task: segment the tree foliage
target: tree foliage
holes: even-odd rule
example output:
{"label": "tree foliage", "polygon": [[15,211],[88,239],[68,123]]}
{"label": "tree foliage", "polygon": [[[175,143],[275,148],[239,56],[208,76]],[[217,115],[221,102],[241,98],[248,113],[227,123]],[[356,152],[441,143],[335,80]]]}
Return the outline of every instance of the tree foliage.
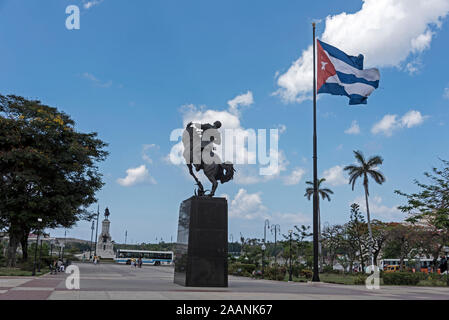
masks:
{"label": "tree foliage", "polygon": [[[52,107],[47,106],[38,101],[12,95],[6,96],[0,95],[0,177],[2,182],[0,186],[0,219],[7,227],[10,236],[9,265],[15,265],[15,252],[18,242],[26,238],[31,230],[46,228],[71,227],[81,219],[89,219],[90,215],[86,208],[96,201],[95,194],[103,185],[102,177],[96,164],[107,157],[106,144],[98,138],[96,133],[83,133],[75,131],[75,122],[66,114]],[[37,222],[38,217],[42,219],[42,224]]]}

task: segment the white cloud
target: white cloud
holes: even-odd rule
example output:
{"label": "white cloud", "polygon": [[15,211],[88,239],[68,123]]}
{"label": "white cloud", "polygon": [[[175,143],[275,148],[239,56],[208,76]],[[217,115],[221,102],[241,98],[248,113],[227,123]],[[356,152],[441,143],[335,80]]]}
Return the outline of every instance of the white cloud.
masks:
{"label": "white cloud", "polygon": [[420,115],[422,114],[418,111],[412,110],[408,112],[401,118],[401,126],[404,127],[410,128],[422,124],[424,120],[427,117]]}
{"label": "white cloud", "polygon": [[392,136],[393,132],[399,129],[404,128],[411,128],[415,126],[421,125],[428,116],[423,116],[419,111],[411,110],[405,114],[400,118],[398,118],[398,115],[387,114],[378,122],[374,124],[371,130],[372,134],[377,134],[381,133],[388,137]]}
{"label": "white cloud", "polygon": [[355,120],[353,121],[352,122],[350,128],[349,128],[343,132],[347,133],[345,134],[352,134],[356,135],[360,133],[360,128],[356,120]]}
{"label": "white cloud", "polygon": [[142,159],[150,164],[154,163],[153,162],[152,158],[148,155],[148,152],[152,149],[160,149],[158,148],[160,147],[155,144],[144,144],[142,150]]}
{"label": "white cloud", "polygon": [[393,132],[397,127],[398,126],[397,115],[393,115],[387,114],[377,123],[373,126],[371,132],[374,134],[382,133],[386,135],[387,136],[391,136]]}
{"label": "white cloud", "polygon": [[141,165],[141,166],[135,168],[131,168],[126,170],[127,175],[125,178],[121,178],[117,179],[117,182],[121,185],[127,187],[142,183],[147,183],[156,184],[156,182],[154,178],[150,176],[149,172],[145,165]]}
{"label": "white cloud", "polygon": [[253,95],[251,91],[246,92],[248,93],[242,94],[237,96],[231,100],[228,101],[229,109],[230,112],[235,114],[239,112],[238,107],[241,106],[248,106],[254,103]]}
{"label": "white cloud", "polygon": [[[263,204],[261,193],[249,193],[244,189],[239,189],[235,197],[230,202],[229,216],[232,218],[250,220],[261,220],[268,219],[282,225],[291,224],[289,225],[309,223],[311,220],[309,216],[301,213],[283,213],[277,212],[271,215],[268,214],[268,209]],[[229,196],[226,194],[221,195],[225,197],[229,200]]]}
{"label": "white cloud", "polygon": [[84,10],[85,9],[87,10],[93,7],[94,6],[101,4],[104,0],[96,0],[86,1],[84,0],[83,3]]}
{"label": "white cloud", "polygon": [[[449,0],[431,0],[427,1],[417,0],[364,0],[361,9],[354,13],[343,12],[333,16],[328,16],[325,21],[324,31],[320,39],[342,50],[348,54],[356,56],[361,53],[365,56],[365,67],[400,67],[410,56],[417,55],[429,48],[436,29],[441,27],[443,18],[449,13]],[[310,98],[313,84],[312,45],[302,52],[301,58],[292,63],[288,71],[278,77],[278,83],[279,89],[276,93],[286,102],[299,102]],[[414,72],[418,65],[412,63],[407,69]]]}
{"label": "white cloud", "polygon": [[443,98],[448,99],[449,99],[449,87],[446,87],[444,90],[443,94]]}
{"label": "white cloud", "polygon": [[323,172],[323,178],[327,179],[326,180],[326,183],[328,183],[333,186],[337,186],[345,184],[349,183],[348,182],[348,181],[344,176],[343,171],[343,167],[338,165],[337,165]]}
{"label": "white cloud", "polygon": [[284,179],[284,184],[287,185],[296,185],[300,182],[304,175],[306,171],[302,168],[298,167],[293,170],[289,176],[285,176]]}
{"label": "white cloud", "polygon": [[260,218],[265,218],[267,209],[262,203],[261,194],[257,193],[250,194],[244,189],[239,189],[239,190],[234,199],[231,201],[229,213],[230,217],[235,218],[251,219]]}
{"label": "white cloud", "polygon": [[444,87],[443,98],[448,99],[449,99],[449,87],[446,87],[445,89]]}
{"label": "white cloud", "polygon": [[104,88],[108,88],[112,86],[112,82],[111,80],[104,82],[95,77],[93,74],[86,72],[84,72],[81,76],[91,81],[95,86]]}
{"label": "white cloud", "polygon": [[279,133],[281,134],[285,133],[287,128],[286,125],[283,124],[279,124],[278,127]]}
{"label": "white cloud", "polygon": [[[402,221],[406,218],[405,214],[400,211],[397,206],[389,207],[383,204],[382,203],[383,199],[379,196],[369,197],[369,203],[371,219],[377,219],[385,221]],[[365,198],[360,196],[355,199],[350,204],[355,203],[359,204],[361,210],[366,214],[366,203]]]}

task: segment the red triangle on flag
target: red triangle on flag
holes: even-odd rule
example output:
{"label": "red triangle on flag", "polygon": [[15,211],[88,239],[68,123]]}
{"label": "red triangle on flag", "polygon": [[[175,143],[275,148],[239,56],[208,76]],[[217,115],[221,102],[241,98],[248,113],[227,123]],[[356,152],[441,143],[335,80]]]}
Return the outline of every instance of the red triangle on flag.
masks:
{"label": "red triangle on flag", "polygon": [[317,40],[317,93],[321,87],[326,81],[329,77],[333,76],[337,73],[334,66],[330,60],[328,56],[322,47],[319,40]]}

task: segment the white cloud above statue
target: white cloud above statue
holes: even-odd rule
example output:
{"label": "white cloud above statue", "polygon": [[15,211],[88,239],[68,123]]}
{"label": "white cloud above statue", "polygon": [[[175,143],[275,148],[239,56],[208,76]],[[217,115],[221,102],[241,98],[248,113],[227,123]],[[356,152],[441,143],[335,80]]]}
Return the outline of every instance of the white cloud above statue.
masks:
{"label": "white cloud above statue", "polygon": [[128,187],[133,186],[139,184],[155,184],[157,183],[155,179],[151,176],[145,164],[135,168],[130,168],[126,170],[127,174],[125,178],[121,178],[117,179],[117,183],[121,185],[121,186]]}

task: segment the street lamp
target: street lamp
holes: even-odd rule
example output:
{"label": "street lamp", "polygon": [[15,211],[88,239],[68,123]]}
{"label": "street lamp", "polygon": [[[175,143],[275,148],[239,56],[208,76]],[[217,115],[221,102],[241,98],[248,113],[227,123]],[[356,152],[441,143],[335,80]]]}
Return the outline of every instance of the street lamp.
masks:
{"label": "street lamp", "polygon": [[266,247],[265,245],[266,241],[266,228],[270,226],[269,221],[267,218],[264,222],[264,236],[262,248],[262,279],[264,276],[264,255]]}
{"label": "street lamp", "polygon": [[293,231],[292,230],[288,230],[289,236],[289,257],[290,255],[289,262],[289,281],[292,281],[292,235]]}
{"label": "street lamp", "polygon": [[61,258],[63,263],[64,261],[64,252],[66,244],[66,238],[67,230],[65,230],[64,239],[64,243],[62,249],[62,256]]}
{"label": "street lamp", "polygon": [[90,261],[92,257],[92,252],[93,236],[93,232],[95,228],[95,222],[96,221],[92,220],[91,231],[91,238],[90,245],[89,260]]}
{"label": "street lamp", "polygon": [[262,250],[262,280],[264,277],[264,255],[266,248],[265,244],[262,244],[261,248]]}
{"label": "street lamp", "polygon": [[35,276],[36,274],[36,266],[37,254],[37,250],[39,243],[40,228],[40,224],[42,221],[41,217],[36,220],[38,221],[37,232],[37,236],[35,249],[34,262],[32,276]]}
{"label": "street lamp", "polygon": [[41,272],[41,265],[42,249],[43,241],[44,240],[40,239],[39,255],[38,266],[38,272]]}

